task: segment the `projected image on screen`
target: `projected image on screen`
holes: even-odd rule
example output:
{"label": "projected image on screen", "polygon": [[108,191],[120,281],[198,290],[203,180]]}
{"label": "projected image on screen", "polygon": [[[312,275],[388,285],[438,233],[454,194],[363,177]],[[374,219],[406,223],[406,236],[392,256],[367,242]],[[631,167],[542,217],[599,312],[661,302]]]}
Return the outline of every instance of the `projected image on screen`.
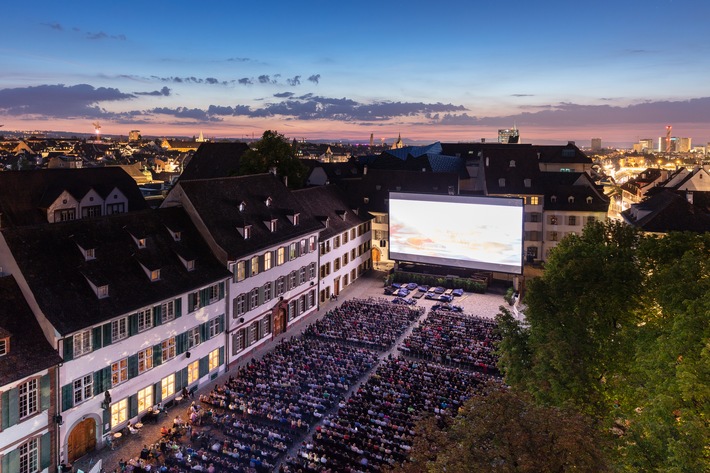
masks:
{"label": "projected image on screen", "polygon": [[391,193],[389,201],[389,220],[390,258],[396,260],[518,274],[522,273],[523,223],[523,200],[518,198],[458,196]]}

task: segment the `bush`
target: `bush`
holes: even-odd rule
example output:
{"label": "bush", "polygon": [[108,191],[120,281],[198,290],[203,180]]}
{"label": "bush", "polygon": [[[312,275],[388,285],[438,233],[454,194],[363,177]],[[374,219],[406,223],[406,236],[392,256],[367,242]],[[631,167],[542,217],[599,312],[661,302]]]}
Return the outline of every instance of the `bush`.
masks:
{"label": "bush", "polygon": [[486,283],[479,280],[474,280],[467,278],[446,278],[434,275],[431,275],[401,271],[397,271],[392,275],[387,278],[386,286],[394,282],[403,283],[408,283],[413,282],[419,285],[438,286],[453,289],[460,288],[467,292],[485,294],[487,287]]}

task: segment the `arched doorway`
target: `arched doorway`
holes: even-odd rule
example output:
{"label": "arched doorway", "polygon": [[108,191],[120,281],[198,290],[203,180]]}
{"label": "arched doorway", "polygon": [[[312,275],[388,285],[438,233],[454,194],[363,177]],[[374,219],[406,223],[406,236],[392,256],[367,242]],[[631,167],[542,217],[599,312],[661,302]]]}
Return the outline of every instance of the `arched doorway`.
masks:
{"label": "arched doorway", "polygon": [[373,247],[372,250],[372,259],[373,263],[379,263],[381,259],[381,250],[377,247]]}
{"label": "arched doorway", "polygon": [[287,325],[288,303],[282,299],[274,308],[272,311],[273,323],[273,336],[275,337],[286,331]]}
{"label": "arched doorway", "polygon": [[75,426],[68,437],[67,448],[67,459],[69,463],[73,463],[77,459],[94,450],[96,446],[96,421],[92,418],[88,418]]}

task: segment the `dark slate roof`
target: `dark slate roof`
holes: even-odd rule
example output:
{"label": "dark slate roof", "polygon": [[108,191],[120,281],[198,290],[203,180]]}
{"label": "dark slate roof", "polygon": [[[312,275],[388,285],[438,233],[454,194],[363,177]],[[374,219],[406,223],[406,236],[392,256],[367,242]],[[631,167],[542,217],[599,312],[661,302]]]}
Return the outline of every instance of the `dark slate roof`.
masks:
{"label": "dark slate roof", "polygon": [[410,156],[415,158],[423,156],[427,154],[442,154],[442,148],[441,143],[437,142],[432,144],[424,146],[407,146],[402,148],[386,150],[381,154],[387,154],[395,157],[403,161],[407,160]]}
{"label": "dark slate roof", "polygon": [[[481,152],[481,166],[483,170],[487,194],[496,195],[521,194],[519,195],[543,194],[545,189],[542,180],[542,173],[535,155],[531,153],[528,147],[516,145],[500,145],[496,147],[491,147]],[[500,179],[505,179],[503,187]],[[529,178],[529,187],[527,184]]]}
{"label": "dark slate roof", "polygon": [[310,174],[314,169],[319,168],[323,169],[330,182],[334,182],[340,179],[360,176],[362,174],[361,169],[356,163],[351,161],[345,162],[333,162],[335,163],[323,162],[312,159],[300,159],[299,161],[308,168]]}
{"label": "dark slate roof", "polygon": [[5,355],[0,357],[0,386],[25,378],[57,364],[62,361],[55,349],[48,343],[40,327],[13,276],[0,277],[0,328],[3,332],[3,336],[10,336],[9,352]]}
{"label": "dark slate roof", "polygon": [[[545,172],[541,174],[543,184],[545,188],[544,210],[576,211],[593,212],[607,212],[610,200],[593,182],[587,173],[579,172]],[[553,203],[552,196],[556,198]]]}
{"label": "dark slate roof", "polygon": [[127,198],[129,211],[146,209],[147,205],[135,181],[121,167],[98,167],[100,168],[62,169],[23,171],[12,171],[0,173],[0,210],[2,214],[2,227],[47,223],[46,208],[65,190],[77,199],[81,199],[91,188],[104,198],[117,187]]}
{"label": "dark slate roof", "polygon": [[[217,244],[226,252],[229,260],[234,260],[257,251],[322,229],[320,222],[306,211],[294,198],[290,190],[272,173],[205,180],[178,181],[178,184]],[[245,240],[237,229],[251,224],[253,233],[251,238]],[[272,219],[277,219],[277,230],[273,232],[263,223]],[[299,213],[299,225],[294,226],[289,219],[289,215]],[[246,206],[244,213],[239,211],[239,205],[244,202]],[[271,206],[267,207],[265,202],[269,196],[272,200]]]}
{"label": "dark slate roof", "polygon": [[185,180],[208,179],[234,176],[238,174],[241,156],[250,148],[246,143],[238,142],[223,142],[215,143],[207,142],[202,143],[185,168],[180,178],[181,181]]}
{"label": "dark slate roof", "polygon": [[[673,231],[710,232],[710,215],[697,206],[690,203],[686,198],[671,191],[663,191],[637,204],[633,204],[631,208],[621,213],[626,223],[633,225],[647,232],[666,233]],[[635,218],[638,210],[649,213],[640,218]]]}
{"label": "dark slate roof", "polygon": [[[182,208],[170,208],[117,214],[92,219],[5,229],[3,234],[42,311],[61,334],[65,335],[221,280],[231,275],[225,266],[217,261]],[[177,256],[184,247],[196,255],[194,271],[188,271]],[[88,283],[87,278],[100,285],[109,284],[109,297],[99,300]],[[161,269],[160,280],[151,283],[140,263]],[[79,246],[95,244],[95,259],[86,262]],[[146,237],[146,248],[139,249],[133,238]],[[181,232],[180,241],[175,241],[169,229]]]}
{"label": "dark slate roof", "polygon": [[369,171],[361,178],[345,179],[337,183],[348,197],[352,208],[362,206],[368,211],[386,213],[390,210],[387,201],[390,191],[432,194],[447,194],[450,186],[454,188],[454,193],[458,195],[458,175],[450,173],[439,173],[374,169]]}
{"label": "dark slate roof", "polygon": [[588,157],[574,144],[571,142],[566,145],[533,145],[534,152],[539,154],[539,161],[546,163],[583,163],[591,165],[593,161]]}
{"label": "dark slate roof", "polygon": [[314,187],[293,192],[293,195],[299,203],[305,209],[321,221],[324,217],[328,217],[328,227],[322,230],[320,234],[321,239],[328,239],[351,228],[371,219],[371,217],[366,211],[358,209],[355,212],[351,207],[345,196],[337,187],[332,185]]}

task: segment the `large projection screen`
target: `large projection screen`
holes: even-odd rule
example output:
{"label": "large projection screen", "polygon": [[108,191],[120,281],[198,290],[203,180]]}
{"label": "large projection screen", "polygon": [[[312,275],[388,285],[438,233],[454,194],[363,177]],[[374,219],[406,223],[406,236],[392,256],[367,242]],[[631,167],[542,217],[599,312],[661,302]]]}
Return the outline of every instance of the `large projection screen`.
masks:
{"label": "large projection screen", "polygon": [[517,274],[522,274],[523,262],[523,198],[435,195],[391,192],[389,196],[389,258],[395,260],[443,266]]}

